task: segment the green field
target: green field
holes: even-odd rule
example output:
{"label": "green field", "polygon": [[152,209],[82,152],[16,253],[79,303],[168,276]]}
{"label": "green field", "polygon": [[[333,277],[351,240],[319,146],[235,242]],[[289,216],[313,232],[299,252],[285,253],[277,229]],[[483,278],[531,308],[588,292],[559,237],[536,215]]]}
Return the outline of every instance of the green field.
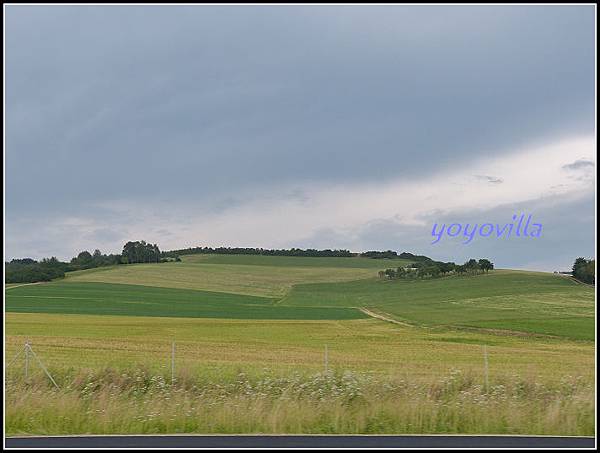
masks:
{"label": "green field", "polygon": [[60,369],[77,365],[85,369],[95,369],[108,366],[123,370],[134,364],[159,371],[169,365],[171,342],[176,341],[178,361],[188,369],[211,369],[226,370],[230,374],[239,369],[258,374],[265,368],[282,372],[305,371],[319,371],[323,370],[324,346],[328,345],[329,365],[334,368],[398,375],[415,380],[429,379],[444,375],[456,368],[481,376],[483,372],[482,345],[488,345],[491,375],[515,374],[541,376],[548,380],[559,379],[569,373],[589,377],[593,375],[593,344],[542,337],[525,338],[508,335],[494,335],[483,332],[467,332],[444,328],[420,329],[399,326],[370,318],[350,320],[262,320],[175,318],[25,313],[7,313],[7,356],[12,355],[28,339],[44,359]]}
{"label": "green field", "polygon": [[[593,288],[547,273],[515,271],[494,271],[490,274],[471,277],[451,277],[421,281],[383,281],[376,277],[377,270],[396,260],[378,260],[357,258],[310,258],[219,255],[194,255],[185,258],[183,263],[147,264],[110,267],[71,273],[65,280],[39,285],[27,285],[7,289],[6,311],[83,314],[118,314],[134,316],[196,317],[251,319],[355,319],[367,316],[359,309],[364,308],[388,318],[418,326],[451,326],[457,328],[476,328],[555,336],[593,341],[595,333],[594,321],[595,305]],[[343,267],[330,267],[340,262]]]}
{"label": "green field", "polygon": [[77,281],[64,280],[56,282],[12,288],[7,291],[5,307],[8,312],[40,313],[90,314],[140,316],[222,318],[259,319],[354,319],[367,316],[355,309],[337,306],[331,307],[309,307],[276,305],[277,299],[271,298],[227,293],[143,286],[139,285],[100,283],[81,283]]}
{"label": "green field", "polygon": [[[22,362],[7,369],[7,432],[30,434],[182,432],[445,433],[593,434],[594,416],[595,300],[593,287],[575,284],[572,280],[546,273],[495,270],[486,275],[418,281],[382,281],[376,271],[397,266],[399,261],[356,258],[308,258],[193,254],[179,263],[128,265],[69,273],[65,279],[49,283],[5,286],[6,357],[10,359],[29,341],[62,387],[54,392],[39,368],[31,366],[28,380],[24,381]],[[172,341],[176,344],[177,385],[168,384]],[[488,370],[484,370],[484,345],[488,355]]]}
{"label": "green field", "polygon": [[[328,321],[248,320],[19,313],[7,313],[7,358],[12,358],[28,340],[62,388],[54,390],[40,369],[31,363],[28,380],[23,378],[22,361],[7,370],[6,403],[6,434],[223,433],[355,433],[359,434],[430,433],[594,435],[594,344],[544,337],[521,337],[442,329],[417,329],[371,319]],[[176,384],[170,382],[171,342],[176,343]],[[487,347],[489,368],[486,374],[482,345]],[[328,372],[324,372],[325,345],[328,347]]]}
{"label": "green field", "polygon": [[396,319],[417,325],[467,327],[508,330],[560,336],[578,339],[593,340],[595,333],[594,317],[595,305],[593,288],[580,285],[569,279],[556,276],[552,274],[516,271],[494,271],[490,274],[471,277],[452,277],[422,281],[384,281],[373,279],[341,283],[298,285],[280,303],[287,306],[316,306],[324,301],[330,306],[359,306],[376,309]]}

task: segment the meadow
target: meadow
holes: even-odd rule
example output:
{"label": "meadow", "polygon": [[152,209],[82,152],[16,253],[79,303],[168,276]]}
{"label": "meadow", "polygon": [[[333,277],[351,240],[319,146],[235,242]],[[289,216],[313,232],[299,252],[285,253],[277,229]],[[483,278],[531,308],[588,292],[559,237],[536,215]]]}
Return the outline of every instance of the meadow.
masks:
{"label": "meadow", "polygon": [[[7,357],[12,358],[27,340],[50,371],[61,389],[54,389],[39,367],[31,360],[27,380],[23,375],[23,360],[17,361],[7,371],[7,434],[146,433],[363,433],[380,434],[403,433],[485,433],[594,435],[594,350],[588,343],[553,338],[504,336],[442,328],[427,329],[399,326],[373,319],[316,321],[246,320],[17,313],[7,313]],[[175,342],[175,382],[171,381],[171,342]],[[488,367],[486,372],[483,345],[487,348]]]}
{"label": "meadow", "polygon": [[[181,263],[145,264],[95,269],[73,273],[63,280],[41,285],[29,285],[10,288],[6,295],[6,311],[84,314],[118,314],[134,316],[160,316],[256,319],[353,319],[365,317],[363,308],[391,319],[422,327],[442,326],[503,331],[515,333],[557,336],[583,340],[593,340],[595,335],[594,315],[595,311],[594,292],[592,287],[576,284],[573,280],[546,273],[499,270],[476,276],[456,276],[427,280],[381,280],[376,275],[378,268],[389,266],[390,260],[351,258],[330,258],[336,262],[363,260],[365,268],[348,267],[332,268],[325,258],[261,257],[224,255],[221,261],[238,264],[211,264],[215,256],[193,255]],[[289,265],[293,260],[301,261],[297,267]]]}
{"label": "meadow", "polygon": [[133,365],[156,372],[170,369],[171,343],[175,340],[177,364],[195,374],[204,372],[230,375],[238,370],[260,375],[265,368],[284,374],[295,371],[318,372],[324,369],[325,345],[328,349],[328,366],[335,369],[398,375],[414,380],[429,379],[446,374],[457,368],[483,378],[483,345],[487,345],[491,375],[519,374],[552,380],[568,374],[589,377],[593,375],[593,346],[585,342],[569,341],[548,337],[523,337],[463,331],[445,328],[425,329],[399,326],[370,318],[350,320],[263,320],[177,318],[23,313],[6,313],[7,332],[6,355],[12,357],[27,340],[47,362],[58,369],[80,368],[89,370],[107,367],[124,370]]}
{"label": "meadow", "polygon": [[[283,297],[294,285],[302,283],[339,282],[371,277],[375,271],[371,268],[347,267],[327,267],[314,264],[308,266],[304,260],[300,266],[291,266],[235,264],[212,264],[208,262],[185,259],[182,263],[138,264],[94,269],[69,273],[66,280],[76,282],[97,282],[121,284],[130,284],[150,286],[223,292],[266,297]],[[305,260],[311,258],[295,258]],[[242,259],[242,263],[248,260]]]}
{"label": "meadow", "polygon": [[401,280],[383,281],[374,278],[342,283],[297,285],[279,304],[290,306],[316,306],[324,300],[328,306],[362,306],[384,313],[390,317],[410,324],[430,326],[447,326],[490,329],[565,337],[592,341],[595,336],[594,314],[595,304],[593,288],[579,285],[572,280],[545,273],[498,270],[489,274],[472,277],[450,277],[420,281]]}
{"label": "meadow", "polygon": [[[178,263],[135,265],[76,272],[57,282],[6,287],[6,360],[10,360],[28,341],[61,386],[57,391],[33,362],[25,380],[22,357],[7,370],[7,433],[17,434],[217,432],[325,433],[447,433],[594,434],[594,289],[551,274],[500,270],[472,277],[451,277],[425,281],[382,281],[376,271],[397,265],[395,261],[354,258],[308,258],[216,255],[193,255]],[[175,343],[175,381],[171,383],[171,346]],[[370,317],[363,309],[397,323]]]}

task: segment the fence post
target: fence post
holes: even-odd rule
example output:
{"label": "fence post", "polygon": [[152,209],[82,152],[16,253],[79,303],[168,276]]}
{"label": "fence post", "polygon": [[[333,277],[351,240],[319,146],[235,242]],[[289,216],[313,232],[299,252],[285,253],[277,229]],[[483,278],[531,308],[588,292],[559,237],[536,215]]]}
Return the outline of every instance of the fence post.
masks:
{"label": "fence post", "polygon": [[175,343],[173,340],[172,344],[171,353],[171,383],[173,386],[175,379]]}
{"label": "fence post", "polygon": [[489,386],[489,375],[488,362],[488,358],[487,345],[483,345],[484,363],[484,372],[485,386],[485,390],[487,393]]}

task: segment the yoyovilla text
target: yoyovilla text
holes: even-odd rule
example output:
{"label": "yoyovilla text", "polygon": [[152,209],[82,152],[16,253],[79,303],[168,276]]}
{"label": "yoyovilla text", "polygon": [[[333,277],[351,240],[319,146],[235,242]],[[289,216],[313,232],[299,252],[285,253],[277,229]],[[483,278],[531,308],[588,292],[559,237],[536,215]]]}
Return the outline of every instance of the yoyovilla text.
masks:
{"label": "yoyovilla text", "polygon": [[455,238],[462,235],[465,239],[462,244],[467,244],[471,242],[477,234],[481,237],[505,238],[518,237],[540,238],[542,230],[542,224],[538,223],[532,223],[532,215],[529,214],[525,222],[525,215],[521,214],[517,222],[517,214],[512,216],[513,222],[504,224],[494,224],[490,223],[476,224],[472,224],[453,223],[449,225],[434,223],[432,230],[432,236],[436,238],[431,244],[435,244],[439,242],[445,233],[448,237]]}

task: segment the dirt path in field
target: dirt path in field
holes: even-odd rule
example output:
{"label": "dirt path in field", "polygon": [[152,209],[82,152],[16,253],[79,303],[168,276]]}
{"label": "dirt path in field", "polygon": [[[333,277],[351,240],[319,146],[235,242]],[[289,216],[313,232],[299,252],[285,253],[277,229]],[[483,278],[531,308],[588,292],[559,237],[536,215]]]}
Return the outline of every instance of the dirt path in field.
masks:
{"label": "dirt path in field", "polygon": [[12,286],[6,287],[5,285],[5,291],[11,289],[20,287],[24,286],[41,284],[45,282],[35,282],[33,283],[25,283]]}
{"label": "dirt path in field", "polygon": [[[495,329],[475,327],[455,326],[438,326],[441,327],[459,331],[476,332],[487,334],[506,336],[525,337],[548,338],[562,338],[561,336],[542,334],[531,332],[516,331],[505,329]],[[427,329],[432,329],[432,327],[414,325],[391,318],[387,313],[376,313],[364,307],[355,307],[365,314],[373,318],[403,326],[404,327]]]}
{"label": "dirt path in field", "polygon": [[392,323],[406,327],[414,328],[416,326],[403,322],[399,321],[390,317],[386,314],[376,313],[364,307],[359,307],[359,310],[365,314],[373,318]]}

